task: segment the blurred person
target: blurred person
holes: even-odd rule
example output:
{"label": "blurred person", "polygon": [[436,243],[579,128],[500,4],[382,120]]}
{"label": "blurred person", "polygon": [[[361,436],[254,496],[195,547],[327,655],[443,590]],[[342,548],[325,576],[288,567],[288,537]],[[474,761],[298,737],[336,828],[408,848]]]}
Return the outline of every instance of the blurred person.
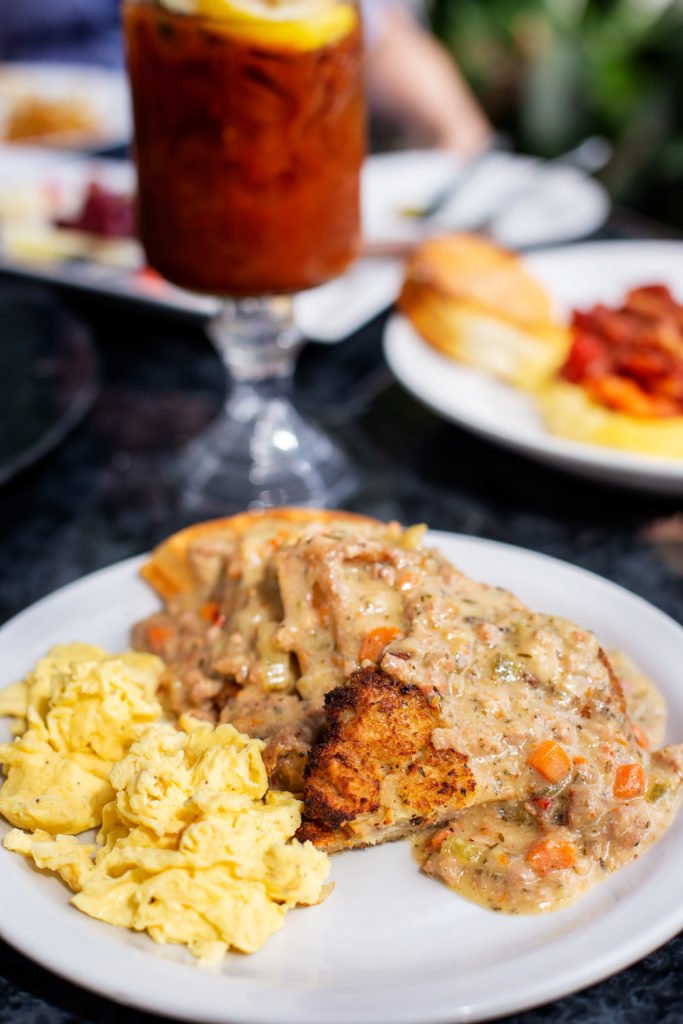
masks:
{"label": "blurred person", "polygon": [[[392,121],[400,136],[405,128],[415,143],[450,149],[463,158],[470,158],[485,147],[492,134],[491,127],[447,51],[420,22],[411,9],[399,0],[363,0],[368,48],[367,76],[371,110]],[[20,4],[4,4],[0,16],[0,60],[34,60],[88,63],[110,66],[121,66],[123,58],[119,0],[21,0]]]}
{"label": "blurred person", "polygon": [[6,0],[0,6],[0,61],[46,61],[84,63],[114,67],[122,65],[123,55],[120,16],[120,0],[15,0],[12,4]]}
{"label": "blurred person", "polygon": [[484,113],[445,47],[420,22],[409,5],[398,0],[363,0],[368,50],[367,73],[370,109],[381,118],[389,118],[394,124],[394,132],[400,127],[415,144],[449,149],[461,158],[469,159],[481,152],[493,139],[493,130]]}

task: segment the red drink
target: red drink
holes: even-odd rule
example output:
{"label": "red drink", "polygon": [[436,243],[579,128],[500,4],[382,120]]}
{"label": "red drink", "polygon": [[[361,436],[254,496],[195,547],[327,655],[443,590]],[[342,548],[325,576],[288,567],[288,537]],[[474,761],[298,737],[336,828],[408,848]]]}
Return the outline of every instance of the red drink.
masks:
{"label": "red drink", "polygon": [[305,22],[258,21],[175,14],[152,0],[126,0],[124,15],[135,122],[138,175],[139,229],[150,264],[169,280],[188,289],[234,297],[294,292],[314,286],[340,274],[357,253],[359,238],[359,172],[364,150],[364,108],[362,96],[360,24],[354,8],[339,3],[335,24],[314,35],[305,35]]}

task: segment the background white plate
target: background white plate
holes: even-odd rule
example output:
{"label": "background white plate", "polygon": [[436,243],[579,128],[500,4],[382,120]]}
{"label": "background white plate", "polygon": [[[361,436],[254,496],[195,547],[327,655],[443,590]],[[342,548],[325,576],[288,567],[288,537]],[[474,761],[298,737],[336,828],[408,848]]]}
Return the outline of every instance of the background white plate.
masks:
{"label": "background white plate", "polygon": [[[291,912],[284,928],[256,956],[228,956],[219,970],[199,969],[182,951],[90,919],[68,906],[66,891],[55,879],[37,874],[23,859],[0,849],[0,935],[30,957],[67,978],[123,1003],[176,1017],[235,1024],[430,1024],[480,1020],[550,1000],[596,981],[632,963],[675,934],[683,924],[683,816],[641,861],[618,873],[572,908],[547,916],[511,917],[491,913],[464,901],[419,872],[406,841],[333,857],[334,894],[323,906]],[[625,648],[664,691],[670,706],[670,738],[683,737],[683,697],[679,667],[683,659],[683,630],[664,614],[614,584],[557,560],[483,540],[433,533],[430,539],[471,576],[514,589],[535,608],[571,617],[594,629],[606,648]],[[51,644],[79,638],[116,650],[127,645],[131,623],[155,608],[156,600],[135,573],[140,560],[129,560],[63,589],[24,612],[0,630],[0,686],[19,678]],[[0,739],[9,737],[5,723],[1,723]]]}
{"label": "background white plate", "polygon": [[[454,156],[440,151],[424,150],[370,156],[364,165],[361,184],[364,231],[367,241],[378,243],[416,239],[421,231],[465,226],[508,191],[514,193],[523,182],[534,181],[534,192],[500,219],[500,239],[513,246],[535,241],[555,241],[579,237],[597,229],[607,216],[608,204],[603,188],[580,172],[572,169],[548,169],[531,158],[496,152],[485,159],[460,195],[424,225],[401,211],[426,205],[447,184],[457,179],[460,167]],[[48,219],[55,211],[46,207],[57,202],[60,215],[72,215],[80,208],[87,184],[94,180],[111,190],[132,193],[136,182],[133,168],[128,162],[61,154],[33,147],[0,146],[0,219]],[[403,275],[401,259],[372,257],[358,259],[341,278],[295,296],[295,319],[304,336],[320,342],[335,343],[346,337],[393,303],[399,292]],[[157,306],[206,319],[218,310],[217,300],[183,291],[159,280],[135,275],[144,262],[141,248],[134,243],[126,247],[125,266],[117,267],[94,262],[28,262],[0,254],[0,267],[44,281]],[[2,105],[2,74],[0,70],[0,117]]]}
{"label": "background white plate", "polygon": [[[405,317],[395,316],[386,327],[384,351],[390,367],[403,386],[440,415],[500,445],[514,449],[530,457],[583,476],[644,490],[676,494],[683,493],[683,461],[636,454],[561,439],[546,432],[532,400],[525,394],[488,375],[449,360],[425,342]],[[574,307],[587,309],[597,302],[619,303],[630,287],[652,283],[667,284],[679,302],[683,302],[683,243],[622,241],[589,243],[536,252],[523,258],[526,266],[553,296],[559,317],[565,321]]]}
{"label": "background white plate", "polygon": [[[579,169],[541,161],[533,157],[515,153],[493,151],[481,159],[473,173],[467,173],[460,187],[457,179],[467,168],[452,153],[436,150],[414,150],[373,155],[365,165],[363,177],[363,220],[365,238],[370,242],[409,241],[417,238],[426,231],[465,230],[495,214],[490,230],[501,244],[512,247],[548,244],[577,239],[596,231],[604,223],[609,211],[609,200],[604,186]],[[405,215],[406,210],[422,208],[451,184],[455,186],[452,196],[425,222]]]}
{"label": "background white plate", "polygon": [[[128,80],[124,71],[88,65],[40,62],[15,63],[0,65],[0,139],[4,134],[3,127],[5,120],[17,99],[28,97],[49,100],[82,100],[91,112],[96,130],[73,139],[67,148],[84,149],[101,149],[126,145],[130,141],[132,132]],[[47,136],[42,144],[66,146],[65,140],[55,140],[52,144]]]}

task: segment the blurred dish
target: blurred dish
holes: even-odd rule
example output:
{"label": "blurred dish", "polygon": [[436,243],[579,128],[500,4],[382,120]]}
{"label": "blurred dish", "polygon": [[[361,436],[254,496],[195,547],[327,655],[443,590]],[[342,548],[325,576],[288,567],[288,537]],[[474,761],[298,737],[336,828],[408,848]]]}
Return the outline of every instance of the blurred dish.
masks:
{"label": "blurred dish", "polygon": [[43,295],[17,294],[15,288],[5,288],[0,293],[0,313],[3,325],[3,343],[0,347],[0,402],[2,406],[2,423],[0,427],[0,486],[56,447],[87,413],[97,393],[98,385],[97,360],[90,340],[83,327]]}
{"label": "blurred dish", "polygon": [[0,66],[0,138],[10,141],[72,149],[102,149],[122,146],[130,142],[131,132],[127,79],[122,71],[79,65],[40,63],[11,63]]}
{"label": "blurred dish", "polygon": [[551,296],[523,265],[518,255],[477,235],[462,233],[429,238],[412,251],[397,306],[427,342],[453,360],[488,373],[532,394],[547,430],[559,437],[649,455],[683,459],[683,309],[665,285],[654,282],[629,290],[618,307],[602,303],[573,310],[570,323],[561,323],[552,311]]}
{"label": "blurred dish", "polygon": [[[571,166],[592,175],[606,166],[612,155],[612,148],[608,140],[600,136],[590,136],[583,140],[578,146],[557,156],[550,161],[538,162],[536,166],[537,171],[543,172],[558,166]],[[498,150],[495,141],[491,143],[475,157],[469,160],[423,208],[415,210],[415,216],[420,219],[427,219],[435,214],[462,189],[468,180],[477,173],[481,164],[489,159],[492,153]],[[526,191],[535,187],[537,178],[531,177],[525,182],[523,181],[513,193],[507,192],[501,198],[508,206],[512,198],[516,201],[522,197]],[[499,211],[495,205],[490,207],[483,221],[478,224],[480,228],[491,223]]]}
{"label": "blurred dish", "polygon": [[[433,351],[404,317],[394,317],[385,334],[385,352],[391,368],[405,387],[441,415],[495,442],[552,465],[607,482],[668,493],[683,493],[683,460],[614,450],[556,437],[547,432],[531,396],[477,370],[456,364]],[[679,301],[683,295],[683,244],[672,242],[605,242],[535,253],[524,258],[524,265],[553,298],[559,323],[568,320],[574,308],[587,309],[599,302],[619,307],[627,290],[655,280],[666,286]]]}
{"label": "blurred dish", "polygon": [[[368,243],[411,242],[423,237],[427,229],[435,233],[447,230],[467,230],[496,214],[489,226],[489,234],[498,242],[512,248],[553,243],[581,238],[595,231],[604,223],[609,211],[609,201],[603,186],[575,167],[545,163],[532,157],[502,152],[491,152],[477,163],[476,172],[470,175],[449,152],[424,150],[382,154],[372,157],[365,168],[363,199],[364,234]],[[458,172],[468,175],[463,184],[429,219],[419,219],[414,216],[455,179],[456,185]]]}
{"label": "blurred dish", "polygon": [[683,458],[683,305],[676,301],[666,286],[655,283],[629,290],[622,304],[616,307],[598,304],[590,309],[574,311],[569,331],[571,342],[566,358],[558,372],[542,382],[535,395],[544,423],[552,433],[569,439],[647,454]]}
{"label": "blurred dish", "polygon": [[[145,269],[139,244],[129,239],[102,240],[54,229],[53,218],[72,219],[82,207],[87,190],[93,181],[117,193],[132,195],[135,178],[132,166],[126,162],[82,157],[17,146],[0,146],[0,221],[4,238],[4,254],[0,254],[0,269],[71,288],[98,293],[204,319],[217,311],[216,300],[179,290]],[[433,220],[416,223],[409,210],[424,204],[458,172],[457,162],[449,155],[435,150],[371,156],[365,164],[362,183],[363,213],[366,237],[372,244],[415,239],[425,226],[442,229],[450,204]],[[401,262],[394,258],[358,260],[341,278],[295,297],[296,322],[306,337],[329,344],[340,341],[392,304],[399,293],[403,274]],[[551,217],[545,227],[554,229],[545,240],[559,240],[595,230],[606,217],[608,206],[602,187],[576,170],[561,168],[570,172],[572,196],[567,219]],[[535,161],[497,152],[482,162],[481,172],[489,181],[494,167],[497,184],[496,203],[509,175],[511,189],[517,188],[520,176],[527,182]],[[505,237],[506,244],[527,244],[529,232]],[[468,183],[468,191],[479,179],[479,170]],[[525,231],[531,222],[524,213]]]}
{"label": "blurred dish", "polygon": [[530,275],[517,255],[476,235],[458,234],[433,238],[421,244],[408,260],[405,279],[399,299],[399,307],[428,343],[454,360],[493,374],[519,387],[529,388],[543,381],[558,368],[567,350],[567,332],[554,319],[550,298],[543,287]]}
{"label": "blurred dish", "polygon": [[37,96],[26,95],[11,103],[6,119],[5,130],[5,139],[9,142],[36,142],[46,144],[61,144],[97,134],[97,123],[93,110],[85,99],[78,97],[54,100]]}

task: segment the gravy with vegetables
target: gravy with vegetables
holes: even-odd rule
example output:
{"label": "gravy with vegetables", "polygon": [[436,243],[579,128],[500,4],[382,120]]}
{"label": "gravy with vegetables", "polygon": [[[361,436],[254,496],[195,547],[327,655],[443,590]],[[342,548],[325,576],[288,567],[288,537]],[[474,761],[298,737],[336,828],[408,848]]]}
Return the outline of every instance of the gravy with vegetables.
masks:
{"label": "gravy with vegetables", "polygon": [[421,531],[369,521],[279,522],[277,510],[237,532],[224,528],[204,534],[187,552],[195,586],[168,601],[163,611],[135,627],[136,646],[159,653],[166,663],[159,695],[169,710],[232,723],[242,731],[265,740],[264,759],[272,785],[303,794],[301,837],[330,852],[412,835],[423,870],[473,901],[498,911],[528,913],[551,910],[571,902],[595,882],[640,856],[669,826],[680,802],[683,747],[660,748],[666,709],[659,693],[622,654],[606,654],[593,634],[564,619],[532,611],[508,591],[470,580],[435,550],[421,547]]}

